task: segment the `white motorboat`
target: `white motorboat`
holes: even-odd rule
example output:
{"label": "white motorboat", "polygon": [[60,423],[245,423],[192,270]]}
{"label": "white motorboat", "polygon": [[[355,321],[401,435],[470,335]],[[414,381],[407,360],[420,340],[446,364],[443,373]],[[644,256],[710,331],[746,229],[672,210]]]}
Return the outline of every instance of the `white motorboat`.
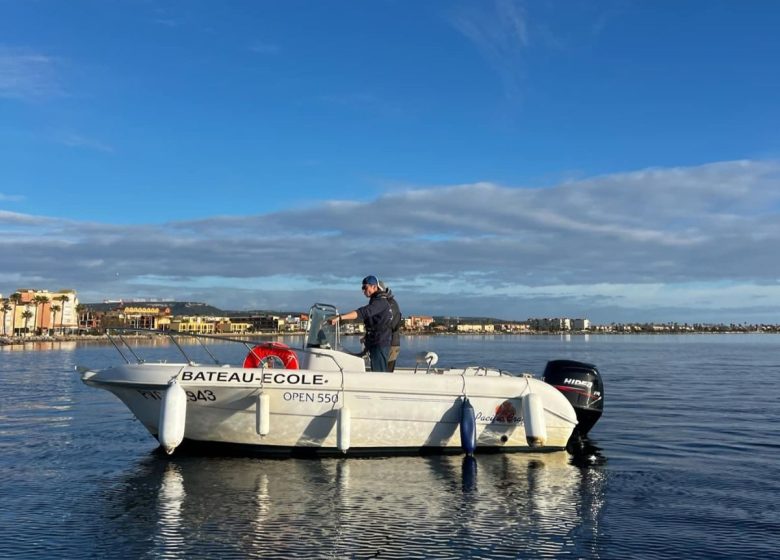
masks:
{"label": "white motorboat", "polygon": [[[339,327],[331,325],[329,319],[339,314],[334,306],[317,304],[311,308],[308,333],[300,350],[278,343],[259,343],[220,337],[164,332],[185,358],[180,363],[144,361],[121,332],[109,335],[126,364],[98,370],[77,366],[84,384],[108,390],[119,398],[170,455],[179,445],[249,446],[253,452],[273,454],[379,454],[474,451],[547,451],[564,449],[579,423],[579,433],[584,435],[601,415],[603,404],[603,384],[595,366],[569,360],[549,361],[543,379],[479,366],[455,368],[438,368],[438,357],[430,351],[419,356],[416,367],[397,369],[392,373],[367,371],[364,359],[341,348]],[[215,348],[242,345],[231,361],[217,358]],[[211,363],[201,363],[190,356],[203,350]],[[196,336],[198,345],[189,345],[180,338]]]}

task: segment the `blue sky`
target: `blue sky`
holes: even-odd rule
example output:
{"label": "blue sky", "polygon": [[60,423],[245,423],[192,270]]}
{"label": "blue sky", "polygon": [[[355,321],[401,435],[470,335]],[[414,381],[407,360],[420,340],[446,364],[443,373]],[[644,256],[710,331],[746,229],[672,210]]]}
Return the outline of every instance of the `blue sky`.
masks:
{"label": "blue sky", "polygon": [[0,295],[22,288],[77,289],[82,302],[121,298],[195,299],[226,308],[306,309],[314,301],[330,301],[347,310],[361,304],[360,279],[369,272],[386,279],[407,314],[484,315],[510,319],[544,316],[587,317],[594,321],[779,322],[780,156],[780,4],[775,2],[661,1],[546,2],[498,1],[223,2],[167,1],[24,2],[0,0]]}

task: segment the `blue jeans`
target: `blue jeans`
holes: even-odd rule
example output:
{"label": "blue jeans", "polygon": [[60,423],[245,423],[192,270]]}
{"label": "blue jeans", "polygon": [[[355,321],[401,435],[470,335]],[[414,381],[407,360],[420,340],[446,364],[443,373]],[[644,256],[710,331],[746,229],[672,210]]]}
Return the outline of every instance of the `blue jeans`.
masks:
{"label": "blue jeans", "polygon": [[388,356],[390,351],[390,347],[373,346],[368,348],[371,365],[371,370],[375,372],[388,372]]}

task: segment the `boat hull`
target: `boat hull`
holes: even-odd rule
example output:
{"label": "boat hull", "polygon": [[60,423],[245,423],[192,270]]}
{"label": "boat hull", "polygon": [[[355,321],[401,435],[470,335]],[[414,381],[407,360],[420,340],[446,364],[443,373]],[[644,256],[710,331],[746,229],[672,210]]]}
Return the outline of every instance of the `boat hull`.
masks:
{"label": "boat hull", "polygon": [[[550,385],[529,376],[512,376],[480,370],[442,370],[432,373],[405,370],[388,373],[264,369],[218,366],[140,363],[120,366],[99,371],[82,370],[82,379],[89,385],[105,389],[115,394],[156,438],[160,432],[161,406],[171,380],[175,379],[186,393],[186,413],[176,420],[184,423],[184,446],[245,449],[264,454],[321,455],[357,455],[459,452],[461,448],[460,429],[462,400],[467,397],[475,410],[477,451],[549,451],[564,449],[577,422],[575,412],[566,398]],[[546,434],[543,442],[533,447],[528,443],[522,401],[530,393],[537,394],[542,405]],[[347,445],[339,439],[339,411],[342,407],[348,409]],[[263,413],[266,429],[260,429]]]}

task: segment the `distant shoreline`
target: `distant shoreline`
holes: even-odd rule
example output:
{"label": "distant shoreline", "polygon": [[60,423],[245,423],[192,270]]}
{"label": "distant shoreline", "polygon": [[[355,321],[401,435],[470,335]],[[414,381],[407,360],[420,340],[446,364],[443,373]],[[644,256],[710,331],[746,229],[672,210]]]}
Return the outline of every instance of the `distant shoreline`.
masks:
{"label": "distant shoreline", "polygon": [[[32,343],[80,342],[110,342],[109,338],[107,334],[97,335],[64,335],[50,336],[0,337],[0,347],[5,346],[22,345]],[[285,333],[262,332],[241,335],[237,334],[211,334],[208,336],[231,338],[254,338],[283,336],[301,336],[305,333]],[[135,340],[142,339],[148,339],[167,334],[163,332],[157,333],[150,332],[148,333],[128,333],[122,334],[122,338]],[[178,333],[182,336],[187,336],[187,333]]]}
{"label": "distant shoreline", "polygon": [[[517,333],[513,332],[473,333],[443,332],[428,331],[405,333],[401,336],[467,336],[471,337],[480,336],[559,336],[563,335],[574,336],[633,336],[646,335],[650,336],[667,335],[687,335],[732,334],[738,335],[753,334],[780,334],[776,331],[767,331],[757,330],[753,331],[739,330],[717,331],[703,331],[668,332],[637,331],[631,332],[600,331],[596,332],[580,331],[530,332]],[[35,343],[82,342],[109,342],[109,335],[75,335],[8,337],[0,337],[0,347],[9,346],[20,346]],[[305,336],[302,332],[281,333],[275,332],[262,332],[246,334],[212,334],[208,336],[231,338],[255,338],[289,336]],[[141,339],[148,339],[167,333],[134,333],[132,334],[123,334],[123,338],[136,340]],[[357,334],[341,334],[345,337],[360,336]],[[184,337],[188,333],[178,333]]]}

